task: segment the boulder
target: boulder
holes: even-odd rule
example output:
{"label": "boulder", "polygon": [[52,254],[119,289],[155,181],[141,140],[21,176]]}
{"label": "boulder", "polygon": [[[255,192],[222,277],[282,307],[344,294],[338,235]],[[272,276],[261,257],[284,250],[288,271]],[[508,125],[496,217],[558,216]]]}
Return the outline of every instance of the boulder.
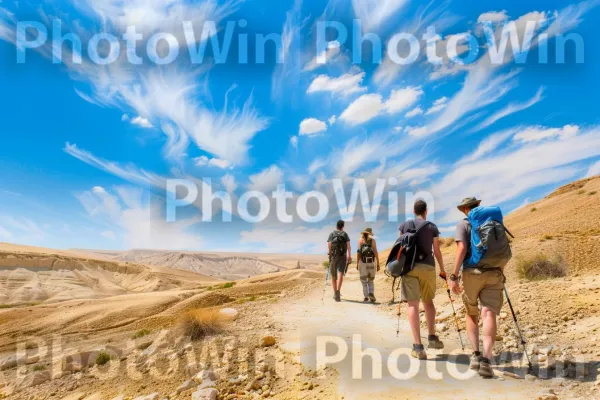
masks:
{"label": "boulder", "polygon": [[21,379],[18,380],[15,387],[15,391],[19,391],[23,390],[27,388],[34,387],[42,384],[50,380],[51,376],[49,371],[41,371],[26,375]]}
{"label": "boulder", "polygon": [[179,394],[186,391],[190,390],[194,388],[199,385],[193,380],[190,380],[186,381],[176,389],[176,393]]}
{"label": "boulder", "polygon": [[221,309],[219,312],[220,316],[225,320],[230,321],[234,321],[238,318],[239,314],[238,310],[231,308],[224,308],[226,309]]}
{"label": "boulder", "polygon": [[157,393],[153,393],[148,395],[143,396],[139,396],[133,399],[136,400],[158,400],[159,398],[159,394]]}
{"label": "boulder", "polygon": [[192,400],[216,400],[218,395],[218,391],[216,389],[212,388],[207,388],[209,389],[201,389],[197,391],[192,394]]}
{"label": "boulder", "polygon": [[79,372],[86,368],[94,366],[99,353],[98,351],[86,351],[72,354],[65,356],[62,361],[62,370],[68,372]]}

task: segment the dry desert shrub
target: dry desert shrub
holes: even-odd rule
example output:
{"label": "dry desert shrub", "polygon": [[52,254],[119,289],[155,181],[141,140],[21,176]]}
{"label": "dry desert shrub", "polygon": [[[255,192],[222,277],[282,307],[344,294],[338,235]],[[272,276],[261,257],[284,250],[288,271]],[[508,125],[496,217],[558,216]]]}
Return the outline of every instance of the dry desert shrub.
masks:
{"label": "dry desert shrub", "polygon": [[224,324],[222,315],[218,311],[214,310],[199,309],[186,312],[181,319],[180,324],[183,336],[191,338],[192,341],[197,341],[209,336],[217,334],[223,331]]}
{"label": "dry desert shrub", "polygon": [[563,257],[557,254],[549,255],[542,253],[538,253],[532,256],[517,258],[517,272],[520,278],[531,280],[541,280],[567,276],[567,267]]}
{"label": "dry desert shrub", "polygon": [[454,237],[444,238],[444,243],[445,247],[450,247],[455,243],[455,239]]}

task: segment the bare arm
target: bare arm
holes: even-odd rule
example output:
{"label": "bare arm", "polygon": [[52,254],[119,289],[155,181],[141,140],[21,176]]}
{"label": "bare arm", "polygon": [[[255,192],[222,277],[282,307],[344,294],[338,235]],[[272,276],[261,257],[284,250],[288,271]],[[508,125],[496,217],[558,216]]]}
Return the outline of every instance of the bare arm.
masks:
{"label": "bare arm", "polygon": [[437,260],[440,267],[440,271],[443,276],[445,276],[445,267],[443,258],[438,237],[435,237],[433,241],[434,253],[435,257]]}
{"label": "bare arm", "polygon": [[328,242],[328,255],[331,256],[332,244],[331,242]]}
{"label": "bare arm", "polygon": [[351,249],[351,245],[349,240],[347,243],[348,258],[349,262],[351,262],[352,256]]}
{"label": "bare arm", "polygon": [[458,240],[457,245],[457,251],[455,264],[454,271],[454,275],[458,276],[460,271],[460,269],[463,263],[467,253],[467,247],[464,242]]}
{"label": "bare arm", "polygon": [[377,248],[377,245],[375,239],[373,239],[372,242],[372,246],[376,259],[377,265],[377,269],[379,272],[380,268],[380,263],[379,256]]}

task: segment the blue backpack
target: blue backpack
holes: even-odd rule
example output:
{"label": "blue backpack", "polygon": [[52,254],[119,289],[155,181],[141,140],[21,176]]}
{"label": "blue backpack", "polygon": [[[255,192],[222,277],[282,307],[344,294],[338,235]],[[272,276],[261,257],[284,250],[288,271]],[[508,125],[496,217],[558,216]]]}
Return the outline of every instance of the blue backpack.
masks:
{"label": "blue backpack", "polygon": [[498,207],[483,207],[481,206],[474,209],[469,213],[468,217],[471,227],[471,233],[470,254],[469,258],[464,261],[464,268],[478,268],[487,269],[504,268],[508,263],[512,257],[512,252],[509,239],[507,234],[514,238],[504,225],[502,210]]}

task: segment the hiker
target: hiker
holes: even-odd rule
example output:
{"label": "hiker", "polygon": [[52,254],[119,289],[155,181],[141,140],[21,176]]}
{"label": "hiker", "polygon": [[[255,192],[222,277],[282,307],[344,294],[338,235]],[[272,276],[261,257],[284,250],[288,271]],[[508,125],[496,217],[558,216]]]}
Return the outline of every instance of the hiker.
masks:
{"label": "hiker", "polygon": [[337,222],[337,229],[330,234],[328,240],[329,259],[330,263],[329,267],[332,280],[332,285],[334,293],[334,298],[336,302],[341,302],[341,290],[344,277],[347,271],[348,265],[352,263],[350,238],[344,230],[345,222],[341,220]]}
{"label": "hiker", "polygon": [[428,330],[428,348],[433,349],[443,349],[444,345],[436,334],[435,325],[436,310],[433,301],[436,290],[436,277],[435,258],[438,262],[440,267],[440,275],[445,277],[444,261],[442,255],[439,242],[440,233],[438,227],[431,222],[427,221],[428,211],[426,201],[418,200],[414,205],[415,220],[409,220],[399,227],[401,236],[408,232],[417,232],[416,236],[417,252],[419,256],[412,270],[402,277],[401,291],[402,301],[408,303],[408,316],[414,340],[413,349],[411,353],[413,357],[422,360],[428,359],[421,338],[419,308],[419,304],[421,300],[425,311]]}
{"label": "hiker", "polygon": [[376,299],[374,293],[374,283],[376,272],[380,272],[379,256],[375,239],[373,237],[373,232],[371,228],[367,228],[361,233],[361,237],[358,244],[357,257],[357,268],[363,288],[364,302],[370,302],[375,303]]}
{"label": "hiker", "polygon": [[[455,240],[458,248],[454,273],[449,276],[449,288],[457,295],[461,294],[466,310],[466,330],[474,352],[471,357],[470,368],[477,371],[481,377],[490,378],[494,376],[490,362],[497,331],[497,317],[501,310],[503,303],[503,294],[505,279],[502,268],[509,261],[505,258],[495,258],[495,265],[485,265],[481,263],[474,265],[467,265],[472,256],[473,248],[471,241],[472,225],[468,218],[461,221],[456,228]],[[476,208],[481,211],[491,210],[500,213],[500,217],[496,217],[495,220],[502,219],[500,210],[496,208],[480,208],[481,200],[474,198],[465,198],[457,208],[468,217],[473,215],[472,211]],[[479,303],[481,303],[481,314],[483,321],[483,355],[480,351],[479,344]],[[501,230],[495,230],[493,236],[497,242],[499,237],[503,238],[505,228],[501,225]],[[461,267],[462,269],[462,289],[459,285]],[[507,258],[511,256],[509,246]]]}

